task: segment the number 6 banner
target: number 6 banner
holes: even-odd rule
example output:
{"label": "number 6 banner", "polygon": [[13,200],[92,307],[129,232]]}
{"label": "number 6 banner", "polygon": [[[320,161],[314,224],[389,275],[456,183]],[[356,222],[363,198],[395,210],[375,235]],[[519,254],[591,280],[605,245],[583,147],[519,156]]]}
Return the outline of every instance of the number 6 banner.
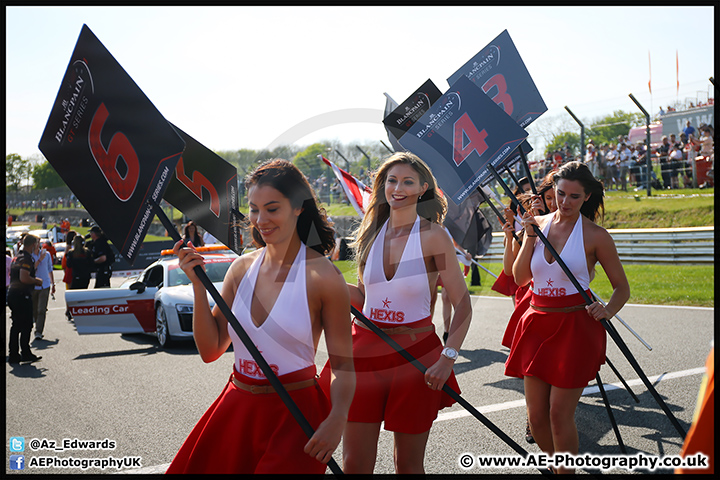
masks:
{"label": "number 6 banner", "polygon": [[185,143],[88,27],[83,26],[39,144],[39,148],[64,181],[122,255],[132,264],[136,257],[153,218],[153,209],[147,202],[150,198],[159,203],[184,149]]}
{"label": "number 6 banner", "polygon": [[529,135],[495,103],[466,77],[461,77],[412,127],[399,141],[402,146],[424,160],[431,168],[443,191],[458,205],[489,176],[487,164],[498,165]]}

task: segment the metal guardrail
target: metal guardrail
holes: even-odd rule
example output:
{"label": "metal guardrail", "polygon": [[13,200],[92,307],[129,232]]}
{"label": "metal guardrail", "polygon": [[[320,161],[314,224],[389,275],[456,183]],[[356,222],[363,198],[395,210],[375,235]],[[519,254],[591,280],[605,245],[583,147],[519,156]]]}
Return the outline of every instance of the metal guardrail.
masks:
{"label": "metal guardrail", "polygon": [[[654,229],[608,229],[613,238],[621,261],[625,263],[668,263],[701,264],[714,263],[714,226],[704,227],[670,228]],[[504,249],[503,245],[504,233],[494,231],[492,245],[482,259],[486,261],[502,261]]]}

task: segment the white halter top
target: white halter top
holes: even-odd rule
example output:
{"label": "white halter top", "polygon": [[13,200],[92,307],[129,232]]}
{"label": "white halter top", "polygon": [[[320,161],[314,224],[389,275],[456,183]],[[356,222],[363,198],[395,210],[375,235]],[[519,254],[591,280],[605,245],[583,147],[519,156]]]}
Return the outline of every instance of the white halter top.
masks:
{"label": "white halter top", "polygon": [[[534,286],[533,291],[535,295],[555,297],[579,293],[573,284],[563,271],[555,259],[549,264],[545,257],[545,244],[537,240],[531,261],[531,268]],[[585,252],[582,222],[582,214],[578,219],[559,256],[584,290],[589,290],[590,279]],[[557,212],[556,211],[543,229],[543,234],[547,237],[550,227]]]}
{"label": "white halter top", "polygon": [[[303,243],[295,258],[277,299],[264,323],[258,327],[253,323],[251,316],[251,305],[259,270],[267,249],[263,249],[246,273],[238,287],[232,307],[232,312],[276,375],[284,375],[314,365],[315,354],[310,315],[307,296],[306,273],[306,247]],[[232,340],[235,358],[235,367],[238,372],[252,378],[263,379],[264,375],[230,324],[228,330]]]}
{"label": "white halter top", "polygon": [[398,325],[412,323],[430,316],[430,290],[420,237],[420,218],[418,215],[413,225],[402,254],[400,262],[392,279],[387,280],[383,265],[384,247],[384,240],[388,222],[386,222],[376,237],[368,255],[363,275],[365,290],[365,299],[363,310],[365,316],[376,323]]}

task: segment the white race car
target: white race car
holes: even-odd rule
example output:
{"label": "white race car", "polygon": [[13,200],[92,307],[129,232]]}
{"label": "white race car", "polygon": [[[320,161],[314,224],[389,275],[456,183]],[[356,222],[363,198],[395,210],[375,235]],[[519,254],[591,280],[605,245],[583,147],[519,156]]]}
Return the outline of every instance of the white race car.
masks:
{"label": "white race car", "polygon": [[[189,279],[178,265],[178,260],[171,250],[164,250],[161,258],[149,266],[137,277],[128,279],[120,287],[112,288],[69,290],[65,293],[66,303],[73,317],[78,334],[125,333],[146,333],[156,335],[160,347],[165,347],[175,340],[192,338],[193,291]],[[239,256],[224,246],[198,247],[204,258],[207,275],[219,292],[228,267]],[[216,304],[208,292],[208,297],[211,308]]]}

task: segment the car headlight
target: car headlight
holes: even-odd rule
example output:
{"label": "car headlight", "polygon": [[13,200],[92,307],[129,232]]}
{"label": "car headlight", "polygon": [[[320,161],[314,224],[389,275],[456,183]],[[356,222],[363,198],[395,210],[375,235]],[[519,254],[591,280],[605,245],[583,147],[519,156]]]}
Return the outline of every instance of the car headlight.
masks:
{"label": "car headlight", "polygon": [[180,314],[192,314],[193,312],[193,305],[183,305],[180,304],[176,305],[177,312]]}

